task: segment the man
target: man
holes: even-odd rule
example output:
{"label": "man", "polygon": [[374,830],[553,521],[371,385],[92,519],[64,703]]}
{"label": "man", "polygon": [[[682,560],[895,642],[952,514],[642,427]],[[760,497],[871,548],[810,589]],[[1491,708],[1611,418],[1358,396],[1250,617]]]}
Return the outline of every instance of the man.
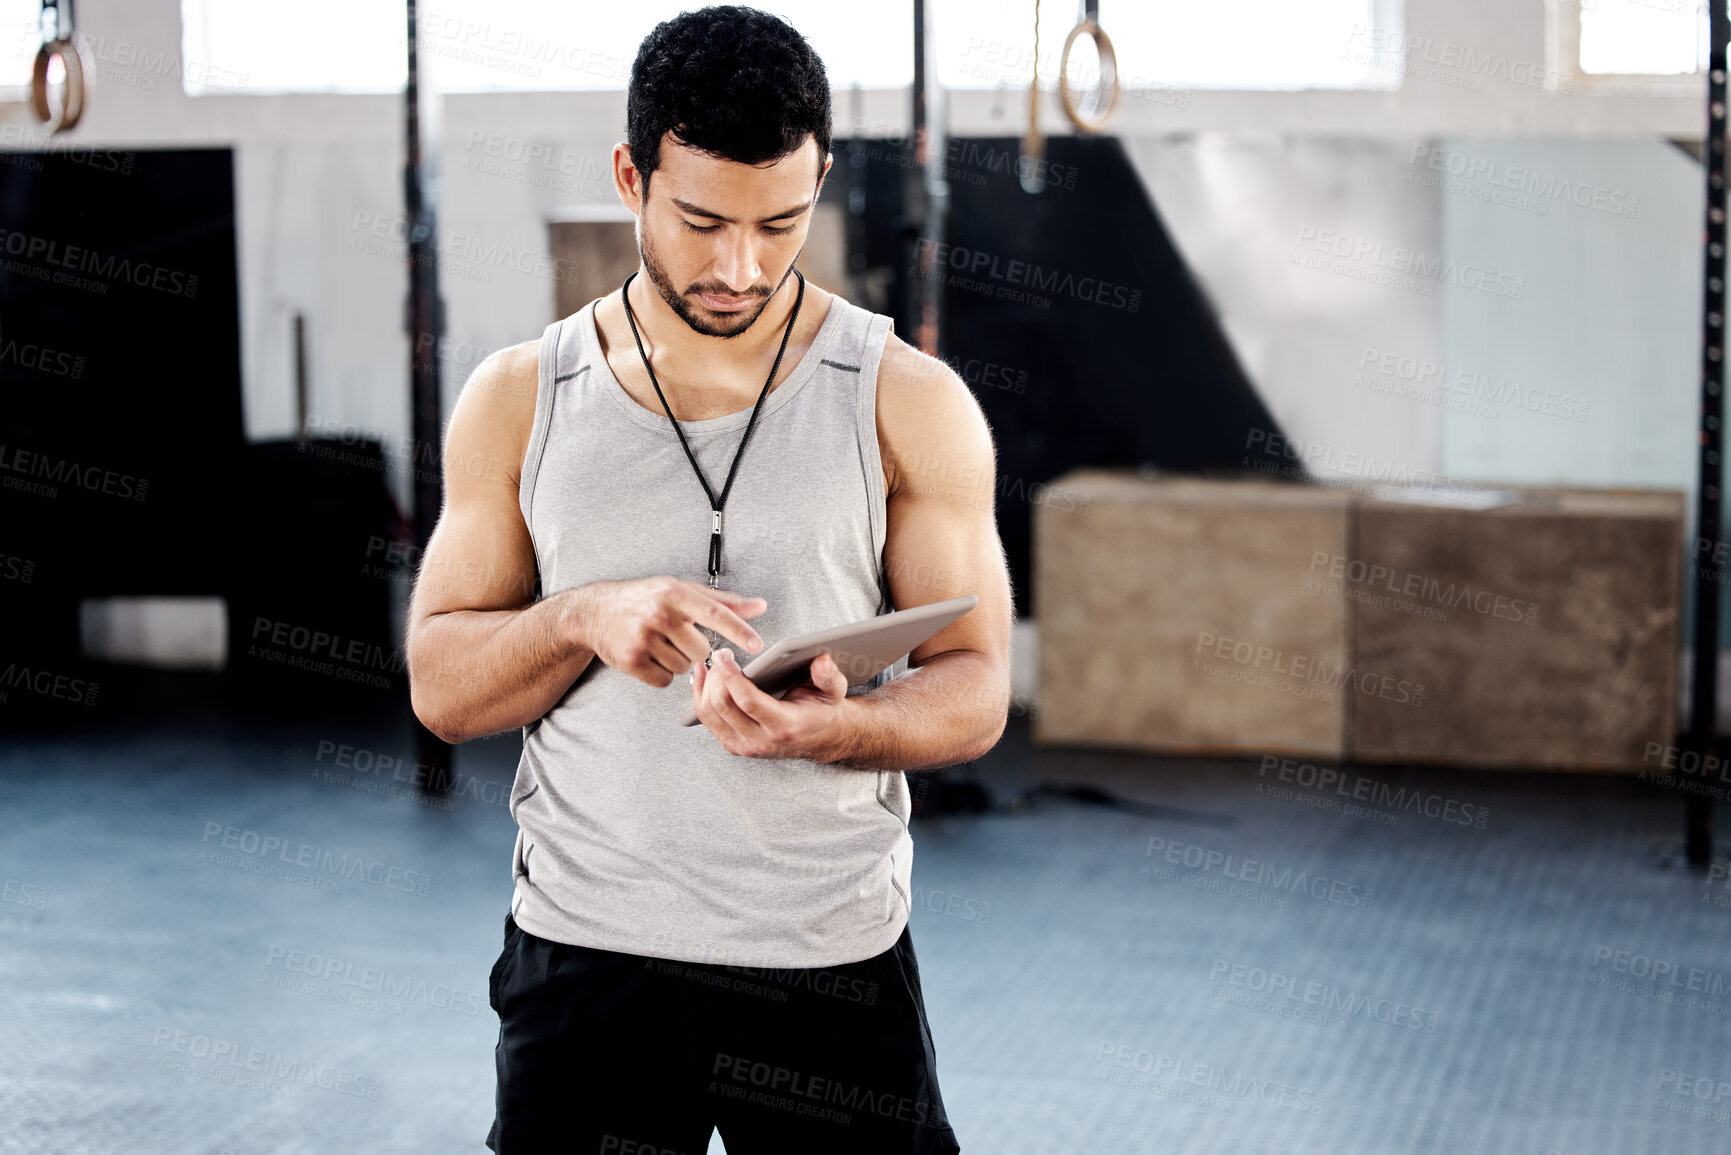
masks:
{"label": "man", "polygon": [[[731,1155],[960,1151],[941,1099],[910,934],[909,772],[979,758],[1002,736],[1009,698],[1010,584],[993,516],[995,449],[980,407],[955,373],[892,335],[890,322],[806,282],[794,271],[830,161],[830,90],[820,61],[793,28],[752,8],[714,7],[664,22],[643,41],[629,80],[627,141],[612,153],[617,193],[635,215],[641,267],[625,286],[481,365],[460,396],[446,435],[448,500],[415,588],[407,643],[415,711],[450,743],[523,726],[525,745],[512,796],[515,895],[490,993],[499,1018],[497,1116],[487,1144],[501,1155],[546,1151],[703,1154],[717,1125]],[[979,604],[873,683],[853,689],[827,655],[812,662],[808,681],[778,700],[748,682],[727,642],[756,654],[772,639],[972,593]],[[693,705],[703,726],[679,725]]]}

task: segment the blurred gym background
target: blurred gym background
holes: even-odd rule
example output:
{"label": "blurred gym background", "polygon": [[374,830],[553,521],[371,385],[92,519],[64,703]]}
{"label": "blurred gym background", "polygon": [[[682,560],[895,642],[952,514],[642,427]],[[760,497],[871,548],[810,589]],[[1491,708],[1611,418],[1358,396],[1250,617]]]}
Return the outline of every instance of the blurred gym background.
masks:
{"label": "blurred gym background", "polygon": [[[812,280],[880,313],[969,382],[997,438],[997,514],[1017,596],[1016,695],[1004,743],[978,762],[917,778],[913,922],[948,1109],[969,1152],[1710,1152],[1731,1143],[1731,879],[1724,845],[1720,595],[1731,554],[1720,516],[1724,212],[1724,5],[1683,0],[894,0],[874,4],[774,3],[824,57],[835,93],[834,160],[802,265]],[[0,1152],[479,1151],[492,1115],[494,1019],[485,990],[511,888],[509,794],[519,735],[444,748],[413,721],[401,653],[403,610],[441,493],[440,424],[477,363],[620,285],[637,253],[609,171],[631,60],[653,24],[692,4],[525,0],[409,5],[393,0],[0,0],[0,1039]]]}

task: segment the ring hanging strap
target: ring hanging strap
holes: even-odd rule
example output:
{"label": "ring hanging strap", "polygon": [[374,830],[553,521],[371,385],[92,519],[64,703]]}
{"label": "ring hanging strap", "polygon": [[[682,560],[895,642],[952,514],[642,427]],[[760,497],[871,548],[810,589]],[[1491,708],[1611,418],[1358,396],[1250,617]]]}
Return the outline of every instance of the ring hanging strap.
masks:
{"label": "ring hanging strap", "polygon": [[[1063,47],[1058,74],[1059,94],[1064,112],[1079,131],[1089,134],[1099,133],[1108,121],[1118,102],[1120,91],[1118,82],[1115,52],[1111,41],[1098,22],[1098,0],[1087,0],[1084,21],[1071,30]],[[1093,39],[1100,65],[1100,75],[1094,103],[1097,110],[1093,115],[1084,116],[1078,107],[1068,79],[1068,62],[1075,44],[1083,35]]]}

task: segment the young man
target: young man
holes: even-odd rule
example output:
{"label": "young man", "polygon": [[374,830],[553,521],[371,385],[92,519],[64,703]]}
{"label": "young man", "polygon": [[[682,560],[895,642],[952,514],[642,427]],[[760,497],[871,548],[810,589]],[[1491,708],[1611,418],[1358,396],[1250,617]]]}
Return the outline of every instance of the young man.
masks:
{"label": "young man", "polygon": [[[893,336],[890,322],[806,282],[794,270],[830,162],[830,92],[821,62],[793,28],[754,9],[718,6],[661,23],[642,44],[629,80],[628,141],[612,153],[617,193],[636,216],[641,265],[625,286],[481,365],[459,399],[446,436],[447,503],[416,586],[407,641],[415,711],[450,743],[523,726],[524,749],[509,807],[520,828],[513,859],[515,894],[490,992],[499,1018],[497,1115],[487,1144],[501,1155],[548,1151],[703,1154],[717,1125],[731,1155],[959,1152],[943,1107],[908,922],[912,852],[906,772],[977,759],[1002,736],[1009,698],[1010,584],[993,516],[995,449],[980,407],[956,374]],[[979,604],[877,680],[854,690],[827,656],[812,662],[808,681],[777,701],[748,682],[727,642],[755,654],[771,639],[971,593]],[[703,726],[679,725],[694,704]]]}

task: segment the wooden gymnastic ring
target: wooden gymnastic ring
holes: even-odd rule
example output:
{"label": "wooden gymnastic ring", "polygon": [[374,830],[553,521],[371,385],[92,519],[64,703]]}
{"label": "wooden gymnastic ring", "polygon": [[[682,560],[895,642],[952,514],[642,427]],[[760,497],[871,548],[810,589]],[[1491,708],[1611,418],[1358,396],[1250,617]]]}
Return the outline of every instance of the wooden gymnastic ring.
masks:
{"label": "wooden gymnastic ring", "polygon": [[[1109,38],[1095,20],[1087,19],[1075,26],[1067,36],[1061,56],[1058,77],[1060,98],[1064,112],[1079,131],[1092,134],[1100,132],[1116,107],[1119,97],[1115,51]],[[1110,97],[1103,111],[1093,120],[1085,119],[1077,109],[1073,93],[1068,82],[1067,64],[1075,42],[1084,35],[1091,36],[1101,63],[1101,84],[1110,71]]]}
{"label": "wooden gymnastic ring", "polygon": [[49,106],[48,73],[50,62],[57,56],[61,59],[66,75],[60,118],[51,131],[55,133],[67,131],[76,126],[86,105],[87,89],[91,71],[83,50],[71,38],[61,38],[43,43],[35,56],[32,71],[32,104],[38,120],[45,124],[55,123],[54,110]]}

